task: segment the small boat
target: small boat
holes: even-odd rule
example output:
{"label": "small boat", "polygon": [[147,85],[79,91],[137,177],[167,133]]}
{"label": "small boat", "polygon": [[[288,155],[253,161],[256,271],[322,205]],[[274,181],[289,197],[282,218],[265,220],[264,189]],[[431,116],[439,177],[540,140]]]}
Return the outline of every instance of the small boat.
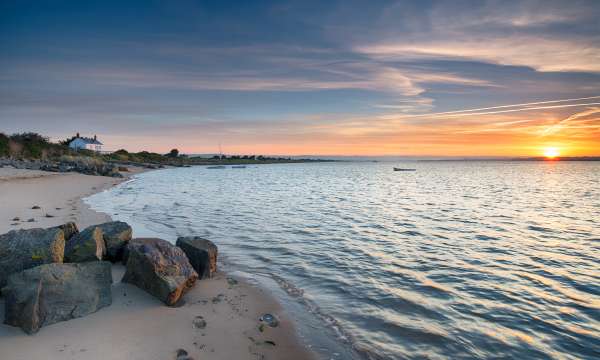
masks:
{"label": "small boat", "polygon": [[207,169],[224,169],[227,167],[222,165],[218,165],[216,166],[208,166]]}
{"label": "small boat", "polygon": [[230,167],[233,167],[231,168],[238,169],[242,169],[247,167],[244,165],[234,165]]}
{"label": "small boat", "polygon": [[393,170],[396,171],[416,171],[416,169],[412,168],[400,168],[394,167]]}

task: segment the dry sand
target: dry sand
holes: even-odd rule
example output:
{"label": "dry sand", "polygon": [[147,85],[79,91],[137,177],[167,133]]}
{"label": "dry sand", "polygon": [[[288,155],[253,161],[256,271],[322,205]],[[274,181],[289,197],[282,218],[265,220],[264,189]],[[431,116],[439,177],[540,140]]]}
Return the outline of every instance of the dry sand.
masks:
{"label": "dry sand", "polygon": [[[2,324],[0,328],[0,359],[20,360],[51,359],[118,359],[163,360],[174,359],[177,349],[184,349],[195,359],[315,359],[315,355],[300,343],[292,324],[274,299],[262,289],[238,279],[220,273],[213,279],[199,281],[193,289],[184,296],[185,304],[181,307],[171,309],[135,286],[119,282],[125,269],[120,265],[113,265],[113,304],[88,316],[44,327],[36,335],[26,335],[21,329]],[[123,180],[105,177],[0,168],[0,234],[13,229],[54,226],[72,220],[82,227],[110,220],[107,215],[92,211],[82,202],[81,198],[114,185]],[[275,314],[280,320],[279,327],[260,326],[259,317],[265,313]],[[0,318],[4,319],[4,302],[0,298]],[[30,209],[36,205],[42,209]],[[31,217],[36,221],[27,222]],[[54,217],[44,217],[47,213]],[[12,221],[17,216],[20,221]]]}

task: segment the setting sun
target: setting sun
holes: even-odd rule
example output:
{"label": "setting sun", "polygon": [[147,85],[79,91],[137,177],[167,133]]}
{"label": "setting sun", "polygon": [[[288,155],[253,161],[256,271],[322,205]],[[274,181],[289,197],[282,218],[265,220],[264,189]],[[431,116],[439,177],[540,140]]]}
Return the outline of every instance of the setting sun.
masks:
{"label": "setting sun", "polygon": [[544,149],[544,156],[548,158],[554,158],[558,156],[559,156],[559,152],[558,148],[554,147],[549,147]]}

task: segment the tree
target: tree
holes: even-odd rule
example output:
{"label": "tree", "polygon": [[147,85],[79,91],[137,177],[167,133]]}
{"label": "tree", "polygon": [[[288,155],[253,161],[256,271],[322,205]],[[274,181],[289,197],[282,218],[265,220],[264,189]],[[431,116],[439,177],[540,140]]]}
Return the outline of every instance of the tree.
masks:
{"label": "tree", "polygon": [[179,153],[178,149],[173,149],[165,156],[174,158],[178,157]]}

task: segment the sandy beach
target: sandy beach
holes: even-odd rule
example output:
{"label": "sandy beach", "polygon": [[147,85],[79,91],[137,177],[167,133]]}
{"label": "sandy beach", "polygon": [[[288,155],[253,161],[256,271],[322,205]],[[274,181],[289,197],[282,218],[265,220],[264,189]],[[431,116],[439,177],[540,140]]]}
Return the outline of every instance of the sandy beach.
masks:
{"label": "sandy beach", "polygon": [[[184,297],[185,305],[176,308],[168,307],[137,287],[120,282],[125,267],[113,264],[112,305],[88,316],[44,327],[36,335],[26,335],[21,329],[2,324],[0,328],[0,359],[145,359],[174,359],[177,349],[185,349],[193,359],[314,359],[315,355],[301,344],[291,323],[275,300],[261,288],[221,273],[209,280],[202,280]],[[73,220],[80,228],[111,220],[107,215],[92,211],[80,200],[84,197],[117,184],[125,179],[67,173],[63,174],[0,168],[0,234],[16,229],[55,226]],[[264,312],[279,316],[279,327],[260,326],[259,318]],[[0,297],[0,317],[4,319],[4,302]]]}

